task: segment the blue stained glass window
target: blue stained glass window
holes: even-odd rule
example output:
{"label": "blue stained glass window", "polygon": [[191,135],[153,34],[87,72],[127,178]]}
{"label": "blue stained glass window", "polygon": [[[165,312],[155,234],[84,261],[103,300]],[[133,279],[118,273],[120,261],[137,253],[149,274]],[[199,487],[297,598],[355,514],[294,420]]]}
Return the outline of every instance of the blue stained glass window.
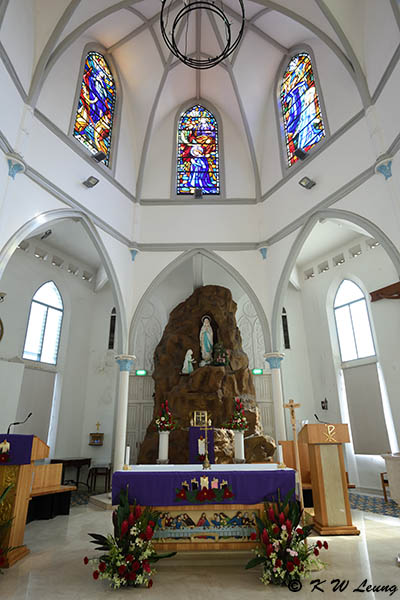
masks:
{"label": "blue stained glass window", "polygon": [[296,150],[308,151],[320,141],[326,135],[318,96],[316,88],[310,56],[306,53],[300,53],[292,58],[284,74],[281,86],[280,95],[286,146],[288,167],[292,165],[299,159],[295,154]]}
{"label": "blue stained glass window", "polygon": [[184,195],[194,194],[196,189],[201,189],[202,194],[212,194],[216,195],[220,193],[219,153],[218,144],[218,122],[212,113],[200,105],[195,105],[183,113],[179,120],[177,136],[177,195]]}
{"label": "blue stained glass window", "polygon": [[112,130],[116,96],[115,82],[107,63],[102,55],[97,52],[89,52],[86,58],[73,134],[91,153],[103,152],[106,156],[102,162],[108,166],[110,157]]}

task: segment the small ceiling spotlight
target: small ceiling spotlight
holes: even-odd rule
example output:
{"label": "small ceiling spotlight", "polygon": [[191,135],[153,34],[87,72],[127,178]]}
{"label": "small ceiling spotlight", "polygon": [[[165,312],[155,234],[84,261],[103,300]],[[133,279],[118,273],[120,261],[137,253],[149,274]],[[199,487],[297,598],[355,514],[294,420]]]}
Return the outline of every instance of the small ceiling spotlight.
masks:
{"label": "small ceiling spotlight", "polygon": [[84,182],[83,180],[83,185],[84,185],[89,188],[91,188],[95,186],[99,181],[99,179],[93,176],[89,176]]}
{"label": "small ceiling spotlight", "polygon": [[40,239],[43,240],[47,239],[52,233],[52,231],[53,230],[49,229],[47,230],[41,235]]}
{"label": "small ceiling spotlight", "polygon": [[299,148],[294,152],[294,157],[295,155],[298,159],[303,160],[306,158],[307,158],[307,154],[303,149]]}
{"label": "small ceiling spotlight", "polygon": [[38,259],[42,260],[46,260],[48,255],[45,251],[38,247],[36,247],[34,252],[34,256]]}
{"label": "small ceiling spotlight", "polygon": [[52,263],[51,261],[52,266],[59,267],[57,268],[62,268],[62,266],[64,262],[64,260],[59,257],[58,257],[54,255],[52,258]]}
{"label": "small ceiling spotlight", "polygon": [[306,189],[310,189],[316,185],[316,182],[310,179],[309,177],[305,176],[299,182],[300,185]]}
{"label": "small ceiling spotlight", "polygon": [[24,240],[20,242],[17,248],[25,252],[27,251],[29,247],[29,243],[25,240]]}
{"label": "small ceiling spotlight", "polygon": [[104,160],[106,158],[106,154],[104,152],[100,151],[96,153],[91,157],[97,162],[100,162]]}
{"label": "small ceiling spotlight", "polygon": [[69,264],[67,270],[67,272],[73,275],[77,275],[79,270],[78,267],[75,266],[71,264]]}
{"label": "small ceiling spotlight", "polygon": [[82,280],[89,282],[91,282],[93,279],[93,274],[90,273],[84,270],[81,277],[82,277]]}

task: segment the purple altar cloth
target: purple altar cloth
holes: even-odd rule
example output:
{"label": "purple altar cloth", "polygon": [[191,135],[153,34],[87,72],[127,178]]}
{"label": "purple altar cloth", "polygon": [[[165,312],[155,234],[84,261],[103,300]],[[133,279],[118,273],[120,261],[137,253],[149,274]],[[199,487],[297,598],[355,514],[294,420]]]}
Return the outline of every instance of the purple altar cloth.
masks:
{"label": "purple altar cloth", "polygon": [[9,465],[17,465],[30,464],[31,458],[33,439],[34,435],[16,434],[0,434],[0,444],[5,440],[10,443],[10,460],[0,464]]}
{"label": "purple altar cloth", "polygon": [[[234,495],[233,498],[224,500],[222,504],[256,504],[264,501],[277,499],[278,488],[282,499],[290,490],[295,488],[295,470],[280,470],[236,471],[205,471],[201,470],[197,471],[117,471],[113,474],[112,483],[112,501],[114,505],[119,503],[119,494],[121,490],[125,490],[128,484],[129,503],[133,503],[135,499],[140,504],[146,506],[159,506],[184,505],[186,501],[176,501],[176,489],[181,489],[183,481],[191,482],[194,477],[200,482],[200,476],[208,476],[210,480],[216,477],[220,481],[225,480],[231,488]],[[197,502],[201,505],[208,504],[203,502]]]}
{"label": "purple altar cloth", "polygon": [[[194,464],[201,463],[198,459],[199,454],[198,451],[198,440],[200,436],[205,437],[205,433],[204,428],[191,426],[189,429],[189,463]],[[207,432],[207,438],[208,456],[210,464],[214,464],[215,460],[214,451],[214,431],[211,427]]]}

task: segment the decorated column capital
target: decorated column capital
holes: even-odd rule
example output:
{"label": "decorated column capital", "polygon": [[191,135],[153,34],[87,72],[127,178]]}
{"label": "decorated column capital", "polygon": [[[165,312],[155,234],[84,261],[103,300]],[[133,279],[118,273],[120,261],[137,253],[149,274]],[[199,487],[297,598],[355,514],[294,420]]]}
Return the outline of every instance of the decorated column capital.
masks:
{"label": "decorated column capital", "polygon": [[22,158],[19,154],[15,153],[9,153],[5,155],[8,163],[8,174],[13,180],[15,177],[18,173],[24,173],[26,169],[26,166]]}
{"label": "decorated column capital", "polygon": [[280,369],[280,364],[284,357],[284,353],[272,352],[270,353],[265,353],[264,356],[265,360],[269,363],[270,369]]}
{"label": "decorated column capital", "polygon": [[375,167],[375,173],[379,173],[384,176],[386,182],[392,175],[392,161],[391,157],[384,157],[379,159],[378,159],[376,164]]}
{"label": "decorated column capital", "polygon": [[122,354],[117,356],[116,355],[115,359],[119,366],[120,372],[130,372],[132,369],[136,356],[132,355]]}

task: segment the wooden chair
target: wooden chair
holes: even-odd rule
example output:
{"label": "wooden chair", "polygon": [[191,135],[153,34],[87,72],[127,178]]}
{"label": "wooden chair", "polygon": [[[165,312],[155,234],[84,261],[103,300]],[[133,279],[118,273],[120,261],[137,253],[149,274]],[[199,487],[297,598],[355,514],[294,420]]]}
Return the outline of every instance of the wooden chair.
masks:
{"label": "wooden chair", "polygon": [[382,488],[385,502],[388,502],[387,494],[386,489],[389,485],[388,479],[387,476],[387,472],[381,472],[380,475]]}

